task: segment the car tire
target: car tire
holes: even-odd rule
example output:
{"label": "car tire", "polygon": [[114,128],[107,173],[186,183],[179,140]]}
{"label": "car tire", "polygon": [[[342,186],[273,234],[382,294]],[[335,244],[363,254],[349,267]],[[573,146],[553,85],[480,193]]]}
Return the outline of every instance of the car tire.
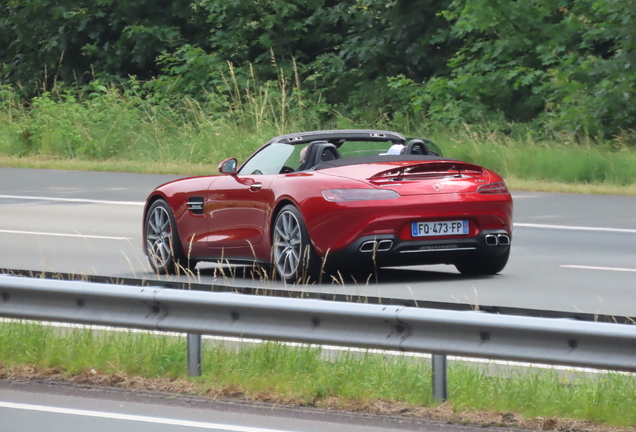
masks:
{"label": "car tire", "polygon": [[147,213],[144,224],[144,229],[146,240],[146,251],[151,268],[158,274],[186,274],[194,269],[197,263],[185,255],[182,248],[174,216],[170,207],[164,200],[160,199],[152,204]]}
{"label": "car tire", "polygon": [[500,255],[494,256],[481,256],[467,261],[463,261],[455,264],[458,271],[463,275],[494,275],[502,271],[505,267],[508,261],[510,252],[509,246],[506,251]]}
{"label": "car tire", "polygon": [[312,283],[319,281],[320,261],[312,247],[310,237],[300,211],[294,205],[287,205],[278,212],[272,227],[272,248],[273,265],[279,277],[287,283]]}

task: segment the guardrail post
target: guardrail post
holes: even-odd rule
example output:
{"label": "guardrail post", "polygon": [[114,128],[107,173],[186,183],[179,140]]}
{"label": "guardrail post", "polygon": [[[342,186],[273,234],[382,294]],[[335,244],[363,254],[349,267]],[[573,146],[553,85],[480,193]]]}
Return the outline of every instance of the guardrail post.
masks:
{"label": "guardrail post", "polygon": [[446,355],[434,354],[432,356],[432,376],[433,396],[436,401],[443,401],[447,400],[447,360]]}
{"label": "guardrail post", "polygon": [[200,334],[187,334],[187,352],[188,374],[189,377],[196,377],[201,376],[201,341],[202,339]]}

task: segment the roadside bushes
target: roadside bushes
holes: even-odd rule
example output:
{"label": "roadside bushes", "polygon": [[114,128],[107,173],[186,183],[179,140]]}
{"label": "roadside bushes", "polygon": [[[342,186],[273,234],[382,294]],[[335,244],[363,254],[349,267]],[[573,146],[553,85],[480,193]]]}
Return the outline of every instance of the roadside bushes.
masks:
{"label": "roadside bushes", "polygon": [[[505,0],[273,0],[268,2],[207,0],[154,1],[150,11],[145,1],[36,0],[29,3],[10,1],[0,4],[0,80],[17,87],[26,104],[62,83],[70,88],[95,82],[128,86],[131,75],[150,93],[143,97],[176,105],[185,96],[220,112],[236,109],[236,101],[254,97],[256,88],[267,90],[267,96],[282,99],[291,88],[300,103],[294,117],[309,116],[326,123],[340,117],[365,124],[398,119],[407,127],[476,125],[486,123],[489,129],[512,133],[519,123],[531,128],[537,137],[551,138],[564,132],[583,142],[588,136],[600,141],[627,135],[632,142],[636,125],[636,26],[636,4],[631,0],[530,0],[518,3]],[[69,147],[70,154],[86,147],[80,144]]]}
{"label": "roadside bushes", "polygon": [[537,131],[566,132],[579,140],[589,137],[603,139],[622,134],[636,126],[636,38],[636,3],[630,0],[531,0],[520,2],[501,0],[461,0],[441,12],[452,24],[452,33],[463,43],[449,61],[450,73],[419,84],[403,79],[402,83],[413,88],[412,108],[425,110],[437,121],[449,124],[454,122],[477,123],[480,118],[498,124],[503,122],[528,123]]}

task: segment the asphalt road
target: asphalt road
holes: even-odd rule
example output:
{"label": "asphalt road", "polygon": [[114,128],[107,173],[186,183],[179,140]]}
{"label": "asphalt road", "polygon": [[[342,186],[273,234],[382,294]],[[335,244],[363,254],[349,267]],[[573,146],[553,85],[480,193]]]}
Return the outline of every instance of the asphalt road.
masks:
{"label": "asphalt road", "polygon": [[[427,266],[380,270],[367,281],[336,283],[288,288],[298,290],[331,293],[346,293],[396,298],[593,313],[621,316],[636,316],[636,198],[629,197],[513,192],[515,203],[515,222],[512,254],[508,265],[502,273],[493,277],[471,278],[461,276],[452,266]],[[16,169],[0,168],[0,267],[109,276],[155,278],[141,250],[141,216],[145,197],[155,186],[178,177],[153,175]],[[201,282],[262,286],[264,282],[238,276],[231,270],[199,265]]]}
{"label": "asphalt road", "polygon": [[352,414],[308,408],[292,407],[227,400],[223,401],[150,392],[131,391],[93,386],[70,385],[59,382],[45,381],[12,381],[0,380],[0,431],[6,432],[44,431],[51,432],[113,432],[190,432],[206,430],[224,432],[313,432],[336,431],[359,432],[399,432],[410,431],[433,432],[476,432],[485,428],[472,426],[451,425],[438,422],[412,420],[404,418]]}

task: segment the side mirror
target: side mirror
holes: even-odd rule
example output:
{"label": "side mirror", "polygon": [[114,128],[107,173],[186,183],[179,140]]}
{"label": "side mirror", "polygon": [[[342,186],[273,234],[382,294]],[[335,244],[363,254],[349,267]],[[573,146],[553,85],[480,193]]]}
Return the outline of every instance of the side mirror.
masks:
{"label": "side mirror", "polygon": [[237,159],[235,158],[228,158],[220,163],[218,167],[220,173],[225,174],[235,174],[237,170]]}

